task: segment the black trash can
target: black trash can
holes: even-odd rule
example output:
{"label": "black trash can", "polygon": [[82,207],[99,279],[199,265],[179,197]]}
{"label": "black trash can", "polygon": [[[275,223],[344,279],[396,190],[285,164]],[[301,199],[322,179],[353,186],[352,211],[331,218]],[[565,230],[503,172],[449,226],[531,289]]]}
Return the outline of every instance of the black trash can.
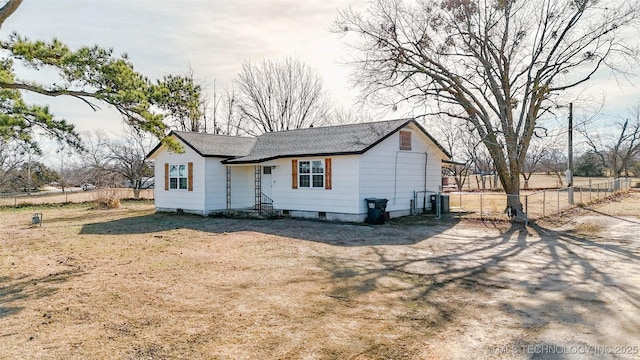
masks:
{"label": "black trash can", "polygon": [[386,213],[386,205],[388,201],[387,199],[369,198],[365,199],[367,206],[368,212],[366,222],[370,224],[380,225],[385,223]]}

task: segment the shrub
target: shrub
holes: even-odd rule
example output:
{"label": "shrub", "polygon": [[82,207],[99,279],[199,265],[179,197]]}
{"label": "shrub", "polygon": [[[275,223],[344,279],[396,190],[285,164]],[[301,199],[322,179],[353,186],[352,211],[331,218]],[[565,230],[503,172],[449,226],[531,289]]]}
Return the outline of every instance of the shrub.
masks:
{"label": "shrub", "polygon": [[111,189],[99,189],[95,194],[94,203],[94,207],[98,209],[116,209],[120,207],[121,201],[119,194],[115,190]]}

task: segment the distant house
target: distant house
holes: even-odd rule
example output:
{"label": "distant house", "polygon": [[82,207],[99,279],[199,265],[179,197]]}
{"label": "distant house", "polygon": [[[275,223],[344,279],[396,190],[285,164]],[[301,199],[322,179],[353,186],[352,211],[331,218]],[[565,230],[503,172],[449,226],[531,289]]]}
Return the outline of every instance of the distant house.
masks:
{"label": "distant house", "polygon": [[157,211],[181,211],[205,215],[244,209],[269,209],[281,214],[300,217],[359,222],[364,221],[367,215],[366,198],[388,198],[387,209],[389,218],[410,214],[417,193],[423,198],[429,192],[437,192],[441,183],[442,160],[450,160],[450,156],[413,118],[389,121],[302,129],[268,133],[255,137],[238,137],[174,131],[170,135],[183,145],[184,152],[179,154],[167,151],[161,143],[147,156],[155,162],[155,206]]}

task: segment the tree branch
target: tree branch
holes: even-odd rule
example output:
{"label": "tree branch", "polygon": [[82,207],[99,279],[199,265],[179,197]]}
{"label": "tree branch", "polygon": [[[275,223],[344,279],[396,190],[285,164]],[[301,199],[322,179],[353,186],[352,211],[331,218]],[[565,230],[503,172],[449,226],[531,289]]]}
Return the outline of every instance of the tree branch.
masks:
{"label": "tree branch", "polygon": [[18,8],[21,4],[23,0],[8,0],[0,9],[0,28],[4,23]]}

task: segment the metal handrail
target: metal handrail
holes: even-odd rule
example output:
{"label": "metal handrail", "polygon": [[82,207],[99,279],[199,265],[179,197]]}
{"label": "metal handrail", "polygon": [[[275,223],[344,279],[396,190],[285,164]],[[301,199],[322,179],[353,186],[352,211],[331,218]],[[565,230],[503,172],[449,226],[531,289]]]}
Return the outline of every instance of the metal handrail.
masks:
{"label": "metal handrail", "polygon": [[270,215],[272,215],[273,211],[273,199],[263,193],[261,193],[261,199],[258,210],[261,214],[265,212],[269,214]]}

